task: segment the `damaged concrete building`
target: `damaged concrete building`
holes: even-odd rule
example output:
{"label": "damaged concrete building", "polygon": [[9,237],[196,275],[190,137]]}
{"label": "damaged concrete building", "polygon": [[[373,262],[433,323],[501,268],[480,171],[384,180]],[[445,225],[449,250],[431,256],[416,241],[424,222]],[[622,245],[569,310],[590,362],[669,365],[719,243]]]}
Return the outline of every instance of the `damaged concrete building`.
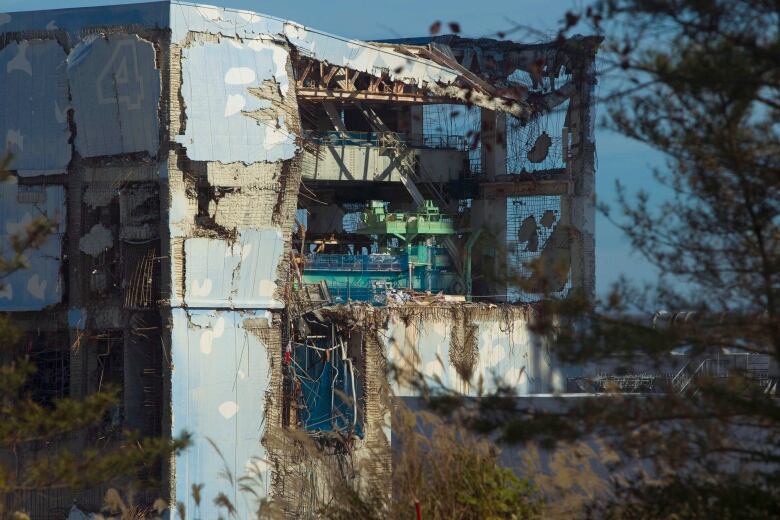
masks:
{"label": "damaged concrete building", "polygon": [[[1,242],[42,214],[57,227],[42,248],[28,253],[30,268],[9,275],[0,291],[0,311],[14,312],[29,336],[30,355],[40,367],[37,390],[42,400],[85,396],[111,382],[123,391],[106,436],[127,428],[152,436],[193,432],[195,444],[159,472],[170,485],[158,493],[193,510],[192,484],[205,483],[204,496],[226,492],[244,517],[251,506],[233,485],[216,477],[225,465],[237,477],[249,472],[261,478],[261,495],[278,498],[292,517],[304,515],[319,490],[306,461],[279,431],[304,431],[334,453],[351,456],[389,444],[383,395],[388,363],[410,366],[463,392],[473,392],[466,375],[502,378],[524,395],[562,390],[573,370],[558,365],[527,325],[538,293],[594,293],[594,61],[599,39],[588,37],[536,44],[445,36],[366,42],[330,35],[296,23],[256,13],[167,1],[131,5],[0,14],[0,132],[12,157],[10,180],[0,185]],[[77,499],[84,509],[98,508],[102,492],[68,491],[36,501],[36,519]],[[414,390],[399,379],[391,383],[396,396],[410,395]],[[551,268],[544,277],[526,267],[531,259]],[[201,505],[201,517],[216,517],[210,499]]]}

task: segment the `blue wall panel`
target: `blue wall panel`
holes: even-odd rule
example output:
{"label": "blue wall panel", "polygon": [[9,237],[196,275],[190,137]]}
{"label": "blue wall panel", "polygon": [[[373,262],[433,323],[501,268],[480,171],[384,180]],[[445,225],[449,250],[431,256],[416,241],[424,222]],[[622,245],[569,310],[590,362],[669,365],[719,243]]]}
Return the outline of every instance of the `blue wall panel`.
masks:
{"label": "blue wall panel", "polygon": [[120,26],[145,28],[168,28],[169,22],[170,2],[150,2],[134,4],[35,11],[0,13],[0,32],[43,31],[65,31],[74,42],[78,41],[83,30],[98,27]]}
{"label": "blue wall panel", "polygon": [[[185,133],[178,141],[186,146],[188,157],[193,160],[254,163],[260,161],[273,162],[292,158],[296,150],[295,136],[289,132],[283,115],[275,119],[270,115],[261,116],[261,121],[246,114],[271,107],[271,100],[260,98],[249,89],[260,87],[266,80],[277,83],[280,95],[288,96],[289,82],[286,69],[288,57],[286,49],[272,42],[254,41],[243,43],[232,40],[224,40],[218,43],[196,43],[183,50],[182,65],[183,84],[181,92],[185,103],[187,120]],[[273,108],[274,113],[281,112],[278,106]]]}
{"label": "blue wall panel", "polygon": [[63,283],[61,275],[61,252],[66,216],[64,187],[60,186],[19,187],[15,177],[10,177],[7,181],[0,183],[0,255],[7,259],[11,257],[10,238],[13,234],[23,233],[27,224],[37,217],[46,216],[55,226],[55,230],[40,248],[28,250],[25,255],[29,263],[29,268],[19,270],[0,280],[0,311],[28,311],[39,310],[62,301]]}
{"label": "blue wall panel", "polygon": [[264,230],[242,230],[235,242],[231,244],[227,240],[207,238],[185,238],[185,304],[190,307],[227,308],[280,308],[283,304],[273,297],[276,290],[277,267],[284,248],[282,233],[274,228]]}
{"label": "blue wall panel", "polygon": [[[187,506],[187,518],[218,518],[212,499],[222,491],[238,506],[238,518],[250,518],[254,503],[252,497],[240,492],[219,475],[227,468],[236,479],[259,474],[263,481],[257,492],[261,495],[267,494],[269,480],[265,452],[261,444],[264,403],[263,397],[270,384],[270,370],[266,347],[253,329],[259,322],[270,323],[271,315],[266,311],[225,311],[173,309],[172,346],[172,406],[174,435],[187,430],[195,435],[194,444],[176,459],[176,498]],[[198,515],[191,493],[192,484],[205,484],[202,494],[204,498]],[[220,449],[224,461],[210,444],[209,439]]]}
{"label": "blue wall panel", "polygon": [[77,45],[68,57],[68,69],[77,131],[76,140],[77,149],[83,157],[107,156],[125,153],[146,152],[151,155],[156,155],[159,145],[159,118],[158,109],[161,85],[160,73],[156,66],[156,57],[153,45],[134,35],[112,34],[106,38],[99,35],[90,36]]}
{"label": "blue wall panel", "polygon": [[0,51],[0,136],[6,150],[13,154],[11,169],[20,171],[20,175],[40,175],[54,173],[64,173],[71,158],[71,147],[68,141],[70,134],[67,118],[67,110],[69,106],[68,87],[65,63],[66,57],[64,49],[54,40],[27,40],[19,43],[12,42]]}

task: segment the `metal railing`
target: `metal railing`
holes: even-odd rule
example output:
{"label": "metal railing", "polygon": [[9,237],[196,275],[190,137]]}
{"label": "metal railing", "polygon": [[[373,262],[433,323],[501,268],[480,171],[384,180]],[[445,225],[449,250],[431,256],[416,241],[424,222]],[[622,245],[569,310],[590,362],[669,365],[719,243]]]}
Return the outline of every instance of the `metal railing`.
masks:
{"label": "metal railing", "polygon": [[305,271],[339,271],[362,272],[400,272],[406,270],[407,260],[405,255],[350,255],[328,254],[315,254],[307,255],[306,260]]}
{"label": "metal railing", "polygon": [[772,379],[769,373],[769,362],[767,356],[760,356],[750,353],[742,354],[729,354],[722,357],[707,358],[700,361],[690,360],[677,372],[671,380],[671,386],[679,393],[683,393],[690,388],[695,387],[695,383],[698,378],[714,378],[723,379],[731,377],[733,373],[743,374],[747,379],[754,381],[768,390],[776,385],[776,381]]}
{"label": "metal railing", "polygon": [[305,134],[307,139],[318,144],[327,144],[337,146],[363,146],[367,145],[392,147],[399,141],[408,147],[418,148],[435,149],[466,150],[466,139],[459,135],[437,134],[412,134],[393,132],[364,132],[310,131]]}

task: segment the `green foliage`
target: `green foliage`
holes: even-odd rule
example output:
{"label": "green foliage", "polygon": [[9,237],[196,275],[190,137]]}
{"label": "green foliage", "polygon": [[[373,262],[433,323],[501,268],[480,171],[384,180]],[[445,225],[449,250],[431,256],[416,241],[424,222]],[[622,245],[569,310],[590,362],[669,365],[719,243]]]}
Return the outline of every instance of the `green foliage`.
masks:
{"label": "green foliage", "polygon": [[358,518],[374,519],[387,518],[414,518],[416,503],[421,508],[424,519],[531,519],[544,517],[545,504],[537,489],[529,480],[518,477],[500,463],[498,446],[488,440],[474,436],[455,421],[444,421],[436,415],[426,412],[413,412],[398,404],[393,415],[394,449],[391,487],[371,466],[361,468],[361,483],[355,484],[339,474],[333,476],[330,483],[334,499],[322,512],[324,517],[336,520]]}
{"label": "green foliage", "polygon": [[[160,463],[188,445],[190,439],[186,434],[179,439],[142,438],[132,432],[126,432],[109,442],[91,442],[113,406],[117,403],[117,393],[109,388],[79,400],[68,398],[57,399],[50,407],[35,401],[28,391],[27,382],[36,369],[19,346],[24,335],[14,323],[13,315],[1,315],[0,320],[0,450],[24,455],[23,467],[0,462],[0,493],[67,488],[78,489],[110,482],[121,478],[124,482],[133,481],[141,471],[147,475],[147,483],[153,484]],[[27,267],[25,253],[42,245],[53,230],[53,225],[42,216],[31,222],[23,231],[12,237],[10,245],[11,255],[0,258],[0,282],[12,272]],[[2,168],[9,163],[7,158],[0,168],[0,183],[10,175]],[[124,508],[123,517],[132,518],[124,514],[134,508]],[[6,513],[0,508],[0,515]]]}
{"label": "green foliage", "polygon": [[[592,302],[577,294],[563,301],[548,300],[539,304],[532,330],[547,337],[557,358],[574,364],[607,362],[614,372],[640,370],[659,373],[670,369],[671,351],[684,348],[693,365],[732,350],[769,356],[773,368],[780,362],[780,129],[780,4],[761,0],[602,0],[566,15],[560,37],[579,23],[588,23],[607,38],[600,52],[599,72],[607,79],[608,127],[661,152],[667,159],[666,168],[654,172],[654,196],[644,191],[632,195],[618,182],[618,211],[602,206],[604,214],[623,230],[634,248],[658,270],[660,278],[642,289],[621,281],[602,301]],[[613,485],[612,496],[594,500],[589,514],[596,518],[777,518],[780,466],[780,401],[767,391],[767,381],[745,371],[731,369],[729,377],[697,376],[688,392],[669,384],[659,393],[638,398],[622,395],[618,388],[606,388],[610,396],[570,400],[553,413],[520,408],[510,394],[500,390],[469,411],[470,425],[481,432],[497,432],[506,443],[541,441],[546,448],[578,439],[600,439],[619,454],[607,463]],[[696,311],[693,322],[656,327],[648,319],[659,309]],[[469,407],[448,397],[448,410]]]}
{"label": "green foliage", "polygon": [[[458,456],[463,458],[460,462],[463,469],[454,491],[457,501],[468,508],[468,517],[489,519],[504,518],[529,518],[540,517],[541,508],[538,502],[529,501],[536,489],[526,480],[521,480],[509,469],[500,466],[495,456],[468,450],[459,450]],[[427,500],[430,510],[436,512],[433,517],[446,518],[447,510],[439,511],[437,500]]]}

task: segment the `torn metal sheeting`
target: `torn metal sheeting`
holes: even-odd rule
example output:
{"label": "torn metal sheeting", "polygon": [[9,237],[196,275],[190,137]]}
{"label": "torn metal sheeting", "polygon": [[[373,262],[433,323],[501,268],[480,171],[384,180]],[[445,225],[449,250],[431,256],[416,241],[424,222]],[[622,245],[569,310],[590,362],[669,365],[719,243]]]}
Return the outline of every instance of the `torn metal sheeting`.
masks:
{"label": "torn metal sheeting", "polygon": [[[290,96],[290,81],[287,75],[288,51],[276,43],[256,40],[245,42],[234,40],[224,40],[217,42],[195,43],[184,49],[182,55],[183,95],[187,120],[185,134],[177,139],[186,147],[188,157],[193,160],[208,161],[255,163],[260,161],[273,162],[292,158],[297,150],[296,137],[290,130],[282,110],[272,106],[271,99],[262,99],[250,90],[261,87],[264,82],[271,82],[282,96]],[[254,118],[249,115],[269,108],[275,115]]]}
{"label": "torn metal sheeting", "polygon": [[429,60],[413,57],[363,41],[347,39],[310,28],[297,23],[253,12],[207,6],[199,6],[172,2],[171,10],[172,41],[181,43],[192,33],[206,33],[252,39],[276,39],[280,41],[289,41],[300,53],[317,60],[371,74],[384,72],[392,78],[421,86],[425,83],[450,83],[459,76],[455,71]]}

